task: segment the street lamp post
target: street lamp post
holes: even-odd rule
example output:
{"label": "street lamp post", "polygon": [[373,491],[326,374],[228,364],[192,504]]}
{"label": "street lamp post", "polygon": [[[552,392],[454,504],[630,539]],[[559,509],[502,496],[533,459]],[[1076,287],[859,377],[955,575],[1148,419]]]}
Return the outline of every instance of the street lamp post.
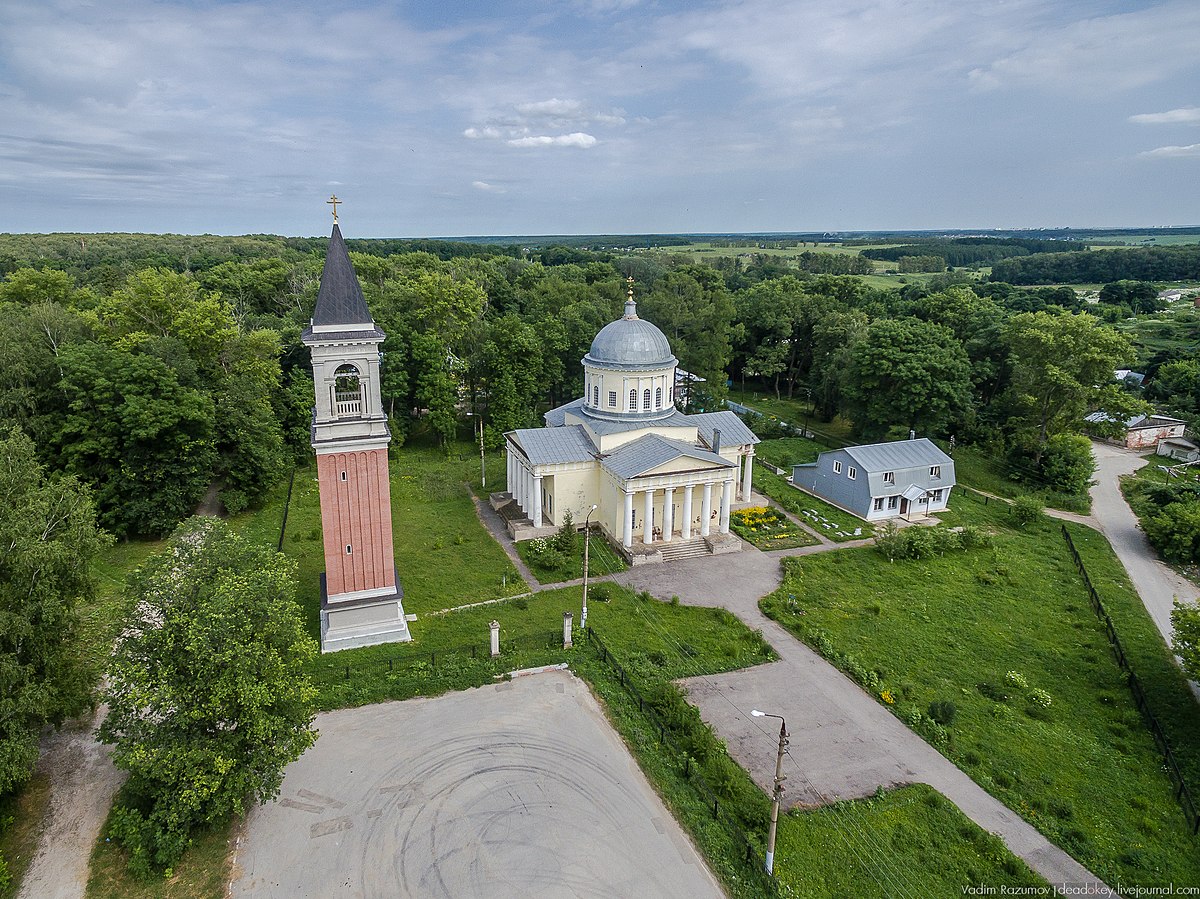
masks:
{"label": "street lamp post", "polygon": [[781,716],[767,713],[754,708],[750,713],[755,717],[769,717],[776,718],[781,721],[776,768],[774,780],[772,806],[765,859],[765,869],[768,874],[773,873],[774,854],[776,839],[778,814],[783,791],[783,782],[786,778],[782,772],[783,759],[788,745],[788,736],[785,719]]}
{"label": "street lamp post", "polygon": [[480,453],[481,471],[481,489],[486,490],[486,471],[484,445],[484,422],[482,413],[468,412],[465,415],[478,419],[478,432]]}
{"label": "street lamp post", "polygon": [[585,517],[585,547],[583,569],[582,608],[580,622],[581,630],[586,630],[587,622],[587,604],[589,569],[590,529],[590,515],[597,510],[597,505],[593,504]]}

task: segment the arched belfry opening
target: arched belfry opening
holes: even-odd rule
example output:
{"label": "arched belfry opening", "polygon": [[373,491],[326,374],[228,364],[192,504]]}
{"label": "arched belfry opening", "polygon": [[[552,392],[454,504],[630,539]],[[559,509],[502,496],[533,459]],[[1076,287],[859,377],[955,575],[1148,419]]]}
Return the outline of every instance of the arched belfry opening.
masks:
{"label": "arched belfry opening", "polygon": [[315,405],[311,432],[319,482],[325,570],[321,577],[321,647],[323,652],[411,639],[402,606],[403,593],[394,560],[388,453],[391,436],[379,395],[379,346],[386,336],[373,322],[335,219],[313,316],[301,339],[311,350],[314,377]]}

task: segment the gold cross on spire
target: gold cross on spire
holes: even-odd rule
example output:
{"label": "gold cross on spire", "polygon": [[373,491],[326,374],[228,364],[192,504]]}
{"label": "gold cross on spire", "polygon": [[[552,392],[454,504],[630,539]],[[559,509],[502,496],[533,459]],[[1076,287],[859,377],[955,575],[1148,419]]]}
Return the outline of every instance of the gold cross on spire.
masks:
{"label": "gold cross on spire", "polygon": [[633,277],[630,273],[626,280],[628,285],[627,294],[628,297],[631,301],[633,297],[633,286],[635,282]]}
{"label": "gold cross on spire", "polygon": [[342,202],[335,194],[326,202],[333,207],[333,220],[336,225],[338,222],[337,206]]}

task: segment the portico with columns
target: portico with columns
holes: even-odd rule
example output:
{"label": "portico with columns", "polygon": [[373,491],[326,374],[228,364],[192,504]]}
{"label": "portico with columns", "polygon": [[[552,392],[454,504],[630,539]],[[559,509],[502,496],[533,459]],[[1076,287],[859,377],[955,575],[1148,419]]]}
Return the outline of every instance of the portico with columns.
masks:
{"label": "portico with columns", "polygon": [[549,533],[562,524],[567,511],[578,526],[588,516],[632,562],[668,561],[682,554],[740,550],[740,542],[729,531],[730,512],[753,502],[752,481],[755,435],[730,411],[686,415],[675,407],[673,391],[677,361],[660,329],[638,317],[631,286],[624,316],[601,329],[583,361],[586,396],[545,413],[547,427],[514,430],[506,434],[507,492],[492,496],[516,540]]}

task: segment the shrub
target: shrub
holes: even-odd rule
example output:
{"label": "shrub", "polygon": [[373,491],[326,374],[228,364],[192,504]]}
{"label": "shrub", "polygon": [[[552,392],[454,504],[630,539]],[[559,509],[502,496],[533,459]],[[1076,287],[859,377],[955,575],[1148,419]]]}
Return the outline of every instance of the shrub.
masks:
{"label": "shrub", "polygon": [[1006,672],[1005,681],[1008,685],[1021,689],[1027,689],[1029,685],[1027,679],[1020,673],[1014,670],[1010,670]]}
{"label": "shrub", "polygon": [[1156,514],[1143,520],[1143,527],[1149,541],[1167,562],[1188,563],[1200,561],[1200,502],[1172,502]]}
{"label": "shrub", "polygon": [[936,700],[929,705],[928,712],[928,717],[939,724],[945,726],[949,726],[955,718],[957,711],[956,705],[952,701],[944,700]]}
{"label": "shrub", "polygon": [[1050,439],[1045,448],[1042,458],[1041,472],[1048,487],[1052,490],[1070,495],[1079,495],[1087,492],[1095,467],[1089,439],[1080,435],[1060,434]]}
{"label": "shrub", "polygon": [[588,594],[590,600],[598,602],[609,602],[612,596],[612,585],[607,582],[599,582],[601,583],[590,584]]}
{"label": "shrub", "polygon": [[1029,698],[1034,705],[1044,709],[1049,708],[1052,703],[1052,699],[1050,695],[1047,691],[1040,689],[1035,689],[1031,691]]}
{"label": "shrub", "polygon": [[554,548],[564,555],[569,557],[579,552],[579,535],[575,527],[572,515],[569,510],[564,513],[562,524],[552,541]]}
{"label": "shrub", "polygon": [[1035,497],[1026,495],[1017,499],[1012,505],[1011,509],[1013,517],[1019,526],[1028,526],[1042,521],[1045,516],[1043,504]]}

